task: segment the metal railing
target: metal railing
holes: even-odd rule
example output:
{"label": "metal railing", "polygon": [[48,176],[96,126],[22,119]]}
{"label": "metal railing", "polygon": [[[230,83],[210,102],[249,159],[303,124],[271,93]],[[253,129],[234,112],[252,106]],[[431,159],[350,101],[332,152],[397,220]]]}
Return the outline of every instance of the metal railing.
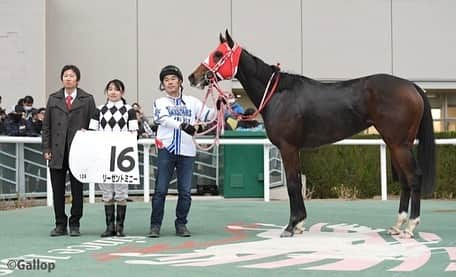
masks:
{"label": "metal railing", "polygon": [[[20,195],[25,192],[25,187],[24,182],[26,177],[38,178],[40,182],[46,180],[46,189],[48,205],[52,205],[52,190],[50,179],[40,175],[39,176],[26,172],[27,164],[37,166],[41,172],[45,167],[43,159],[43,165],[37,162],[24,160],[24,151],[30,148],[30,152],[36,154],[40,151],[23,144],[37,144],[41,142],[41,138],[13,137],[0,137],[0,154],[4,158],[0,160],[0,180],[3,188],[3,182],[7,181],[15,185],[15,193],[4,193],[0,192],[3,196]],[[277,150],[267,138],[261,139],[239,139],[223,138],[219,140],[221,145],[263,145],[263,153],[264,157],[263,172],[269,172],[269,174],[264,174],[264,201],[270,201],[269,191],[271,187],[279,186],[285,184],[284,171],[280,156]],[[154,150],[150,147],[154,145],[154,139],[139,139],[138,144],[143,147],[141,153],[152,153],[149,155],[140,154],[140,164],[141,180],[143,187],[144,202],[149,202],[151,189],[155,175],[150,172],[157,169],[151,159],[155,159]],[[387,173],[386,146],[383,140],[379,139],[345,139],[334,144],[339,145],[378,145],[380,148],[380,173],[381,195],[381,200],[387,200]],[[218,158],[213,158],[218,156],[218,152],[205,153],[212,158],[212,162],[208,163],[203,161],[196,162],[197,165],[204,166],[210,165],[215,168],[215,176],[205,175],[196,171],[194,175],[197,177],[202,177],[216,182],[217,187],[219,180],[219,175]],[[95,184],[88,184],[89,203],[95,203]],[[448,144],[456,146],[456,139],[437,139],[435,144],[442,145]],[[208,144],[213,143],[213,138],[201,138],[196,141],[202,144]],[[11,172],[15,172],[14,180],[6,177],[11,176]],[[13,147],[2,147],[6,144],[17,144]],[[10,153],[12,148],[16,149],[17,155]],[[1,174],[2,171],[9,172],[8,176]],[[15,168],[10,164],[13,159],[15,163]],[[8,163],[1,163],[4,159]],[[46,176],[49,176],[48,169]],[[216,146],[214,151],[218,151]],[[9,152],[4,150],[9,148]]]}
{"label": "metal railing", "polygon": [[[52,205],[52,186],[48,169],[45,161],[42,157],[40,148],[41,138],[37,137],[12,137],[0,136],[0,198],[7,198],[46,197],[48,205]],[[154,139],[139,139],[138,143],[140,178],[140,185],[129,185],[129,194],[143,194],[145,202],[149,202],[156,174],[156,150],[154,146]],[[218,190],[220,186],[221,173],[219,148],[215,147],[209,151],[197,151],[192,183],[192,193],[197,192],[200,184],[215,186]],[[272,145],[267,156],[271,158],[266,176],[271,176],[270,186],[274,187],[284,185],[283,167],[278,149]],[[101,194],[96,184],[84,184],[84,195],[89,196],[89,203],[95,203],[95,196]],[[177,183],[174,175],[170,183],[169,193],[176,192]],[[212,143],[214,139],[197,139],[201,143]],[[67,195],[71,191],[67,179]],[[250,144],[241,142],[243,140],[237,140],[239,144]]]}

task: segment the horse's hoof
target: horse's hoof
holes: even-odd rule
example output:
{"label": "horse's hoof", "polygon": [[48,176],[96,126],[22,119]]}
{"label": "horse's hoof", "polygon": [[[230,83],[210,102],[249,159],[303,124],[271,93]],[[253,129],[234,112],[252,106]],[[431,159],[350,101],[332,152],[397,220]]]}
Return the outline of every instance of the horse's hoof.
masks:
{"label": "horse's hoof", "polygon": [[391,235],[398,235],[402,233],[402,232],[399,228],[392,226],[394,227],[390,227],[388,231],[388,234]]}
{"label": "horse's hoof", "polygon": [[400,235],[399,237],[402,239],[410,239],[414,238],[414,234],[411,232],[407,230],[403,230]]}
{"label": "horse's hoof", "polygon": [[295,233],[285,230],[281,233],[280,237],[284,238],[285,237],[292,237],[294,234]]}

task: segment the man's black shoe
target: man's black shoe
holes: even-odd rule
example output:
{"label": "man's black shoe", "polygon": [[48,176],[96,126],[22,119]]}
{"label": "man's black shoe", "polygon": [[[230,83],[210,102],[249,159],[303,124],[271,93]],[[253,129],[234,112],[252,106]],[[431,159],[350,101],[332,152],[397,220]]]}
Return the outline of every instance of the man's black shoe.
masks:
{"label": "man's black shoe", "polygon": [[54,237],[57,236],[61,236],[66,235],[68,234],[66,226],[65,227],[59,226],[55,227],[52,231],[51,229],[50,236]]}
{"label": "man's black shoe", "polygon": [[79,227],[70,227],[70,236],[75,237],[80,236],[80,234]]}
{"label": "man's black shoe", "polygon": [[191,236],[191,232],[187,229],[186,225],[177,225],[176,228],[176,235],[178,236],[185,237],[189,237]]}
{"label": "man's black shoe", "polygon": [[148,237],[155,238],[161,237],[160,236],[160,226],[151,226],[150,231],[148,235]]}

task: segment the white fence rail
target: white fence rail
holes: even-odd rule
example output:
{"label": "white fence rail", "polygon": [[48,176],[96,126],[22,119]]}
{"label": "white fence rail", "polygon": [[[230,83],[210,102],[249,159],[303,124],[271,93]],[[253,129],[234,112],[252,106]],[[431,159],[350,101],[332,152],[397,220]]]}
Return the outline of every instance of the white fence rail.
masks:
{"label": "white fence rail", "polygon": [[[270,189],[271,183],[269,174],[270,170],[269,158],[271,143],[268,138],[262,139],[239,139],[223,138],[219,140],[221,145],[263,145],[264,149],[264,163],[263,167],[264,177],[264,201],[268,202],[270,199]],[[387,171],[386,150],[386,146],[383,140],[379,139],[345,139],[334,144],[339,145],[378,145],[380,148],[380,173],[381,195],[381,200],[387,200]],[[21,137],[10,137],[0,136],[0,144],[5,143],[15,143],[17,149],[23,149],[23,143],[41,143],[41,138]],[[150,175],[149,167],[148,166],[144,166],[144,202],[150,202],[150,179],[146,177]],[[143,145],[144,149],[144,153],[149,153],[150,147],[154,145],[154,139],[139,139],[137,143]],[[47,202],[50,207],[52,204],[52,188],[50,178],[47,178]],[[456,139],[437,139],[435,144],[442,145],[456,145]],[[89,184],[89,203],[95,203],[95,184]],[[196,141],[202,144],[209,144],[213,143],[213,139],[209,138],[201,138]],[[144,154],[143,157],[143,164],[148,165],[149,163],[149,155]],[[46,175],[49,176],[49,169]]]}

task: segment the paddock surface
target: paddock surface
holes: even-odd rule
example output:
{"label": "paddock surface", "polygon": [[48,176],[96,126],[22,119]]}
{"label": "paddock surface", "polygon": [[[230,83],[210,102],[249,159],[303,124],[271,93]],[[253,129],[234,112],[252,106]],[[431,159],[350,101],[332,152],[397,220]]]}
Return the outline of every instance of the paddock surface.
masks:
{"label": "paddock surface", "polygon": [[128,237],[120,238],[102,239],[98,236],[104,229],[104,213],[102,204],[85,204],[80,237],[49,237],[49,232],[53,226],[53,213],[50,207],[38,207],[4,211],[0,211],[0,276],[139,276],[284,276],[456,276],[456,201],[422,200],[421,223],[418,228],[414,239],[405,240],[387,235],[385,229],[395,223],[398,201],[363,200],[355,201],[329,200],[316,200],[306,201],[308,216],[304,233],[290,238],[279,238],[281,230],[287,222],[289,214],[288,201],[273,201],[268,203],[254,199],[209,199],[194,197],[191,210],[189,228],[194,235],[188,239],[174,236],[174,209],[177,201],[172,198],[167,200],[164,220],[160,239],[147,238],[151,208],[150,203],[134,202],[128,204],[125,231]]}

